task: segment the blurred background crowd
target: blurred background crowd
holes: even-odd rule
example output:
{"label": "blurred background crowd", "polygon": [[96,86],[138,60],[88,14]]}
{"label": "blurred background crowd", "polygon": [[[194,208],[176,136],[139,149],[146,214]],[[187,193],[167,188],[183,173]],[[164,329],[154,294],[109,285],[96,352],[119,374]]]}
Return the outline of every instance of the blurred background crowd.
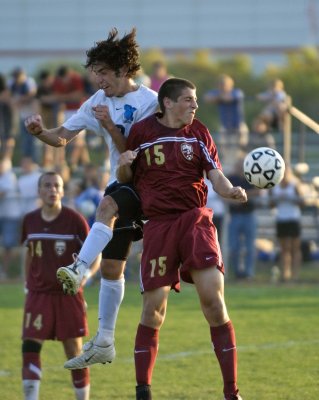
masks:
{"label": "blurred background crowd", "polygon": [[[299,157],[287,160],[287,175],[282,183],[283,187],[296,187],[295,196],[283,193],[279,196],[268,190],[258,190],[249,186],[242,173],[243,157],[252,149],[264,146],[284,152],[283,135],[287,121],[290,98],[286,91],[283,80],[275,76],[267,82],[261,91],[247,95],[229,73],[219,73],[211,80],[212,86],[198,89],[199,115],[201,108],[208,108],[210,116],[203,121],[208,125],[217,144],[225,173],[234,184],[244,186],[249,192],[249,202],[245,205],[236,205],[222,201],[210,186],[208,205],[214,209],[214,219],[227,259],[228,272],[234,279],[255,280],[257,261],[270,261],[274,267],[270,272],[275,280],[299,280],[302,258],[315,259],[318,254],[318,207],[316,177],[306,178],[310,166]],[[54,148],[41,142],[27,132],[24,125],[25,118],[36,113],[41,114],[46,127],[53,128],[69,118],[98,88],[91,73],[66,63],[53,68],[42,68],[32,77],[21,67],[17,67],[8,74],[0,74],[0,246],[1,251],[0,280],[22,276],[18,264],[20,249],[19,227],[24,214],[39,206],[37,181],[42,171],[54,170],[62,174],[66,189],[63,203],[80,211],[92,226],[96,208],[107,184],[109,173],[108,148],[101,138],[88,131],[84,131],[65,148]],[[137,84],[143,84],[157,91],[162,83],[168,78],[176,75],[162,58],[148,64],[148,74],[142,67],[136,78]],[[277,239],[276,223],[286,214],[288,203],[295,205],[291,210],[291,214],[284,217],[297,220],[300,227],[297,238]],[[130,260],[136,267],[142,244],[138,242]],[[247,117],[247,104],[253,104],[254,112]]]}

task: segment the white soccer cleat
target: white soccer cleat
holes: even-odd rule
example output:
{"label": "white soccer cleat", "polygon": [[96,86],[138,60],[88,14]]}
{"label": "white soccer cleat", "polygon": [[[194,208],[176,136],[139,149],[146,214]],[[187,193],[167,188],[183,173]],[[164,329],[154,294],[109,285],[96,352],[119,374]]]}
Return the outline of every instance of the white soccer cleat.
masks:
{"label": "white soccer cleat", "polygon": [[114,343],[108,346],[104,347],[99,346],[94,343],[95,337],[88,342],[84,344],[83,349],[83,353],[80,355],[69,360],[64,364],[64,368],[73,370],[74,369],[81,369],[91,366],[89,365],[100,363],[105,364],[106,362],[110,363],[114,360],[116,353]]}
{"label": "white soccer cleat", "polygon": [[78,291],[80,287],[86,271],[87,269],[87,264],[82,261],[78,259],[76,255],[73,255],[74,263],[68,266],[59,268],[56,274],[57,278],[62,284],[64,293],[71,295],[75,295]]}

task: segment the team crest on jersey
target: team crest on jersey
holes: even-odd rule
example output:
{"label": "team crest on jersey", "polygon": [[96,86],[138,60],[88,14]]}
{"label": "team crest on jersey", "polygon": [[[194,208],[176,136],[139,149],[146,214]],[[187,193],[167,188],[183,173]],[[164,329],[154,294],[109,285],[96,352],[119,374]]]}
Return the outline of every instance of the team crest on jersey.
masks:
{"label": "team crest on jersey", "polygon": [[181,151],[184,157],[189,161],[193,159],[193,146],[191,144],[183,143],[181,145]]}
{"label": "team crest on jersey", "polygon": [[133,117],[134,113],[137,109],[134,107],[128,104],[125,104],[124,107],[124,114],[123,116],[124,122],[133,122]]}
{"label": "team crest on jersey", "polygon": [[63,255],[63,254],[66,250],[66,242],[61,240],[57,240],[56,242],[55,240],[55,244],[54,247],[56,252],[59,256]]}

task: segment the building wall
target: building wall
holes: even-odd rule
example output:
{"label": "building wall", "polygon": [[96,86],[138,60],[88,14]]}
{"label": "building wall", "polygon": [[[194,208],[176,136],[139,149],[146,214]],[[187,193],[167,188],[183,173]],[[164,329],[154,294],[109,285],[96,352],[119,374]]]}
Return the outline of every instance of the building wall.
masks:
{"label": "building wall", "polygon": [[5,71],[21,63],[29,70],[40,61],[52,58],[72,58],[83,61],[85,57],[85,49],[90,47],[97,40],[105,38],[109,29],[115,26],[122,33],[127,32],[135,25],[138,30],[138,40],[142,50],[156,47],[172,52],[176,50],[188,51],[198,48],[208,48],[223,54],[230,54],[238,51],[253,54],[278,54],[287,49],[316,44],[318,34],[317,30],[319,6],[319,0],[288,0],[283,1],[273,0],[229,0],[122,0],[2,0],[0,15],[0,50],[1,70]]}

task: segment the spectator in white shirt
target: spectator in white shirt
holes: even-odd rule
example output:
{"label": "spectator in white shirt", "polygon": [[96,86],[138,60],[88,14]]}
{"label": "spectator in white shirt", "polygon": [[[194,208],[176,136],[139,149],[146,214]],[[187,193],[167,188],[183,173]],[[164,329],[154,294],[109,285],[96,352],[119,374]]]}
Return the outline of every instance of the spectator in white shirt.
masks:
{"label": "spectator in white shirt", "polygon": [[13,249],[19,245],[20,235],[20,216],[21,218],[19,203],[17,184],[17,177],[12,169],[12,165],[10,159],[0,159],[0,246],[3,250],[2,259],[2,265],[0,269],[0,280],[5,280],[8,276],[11,262],[13,255]]}

